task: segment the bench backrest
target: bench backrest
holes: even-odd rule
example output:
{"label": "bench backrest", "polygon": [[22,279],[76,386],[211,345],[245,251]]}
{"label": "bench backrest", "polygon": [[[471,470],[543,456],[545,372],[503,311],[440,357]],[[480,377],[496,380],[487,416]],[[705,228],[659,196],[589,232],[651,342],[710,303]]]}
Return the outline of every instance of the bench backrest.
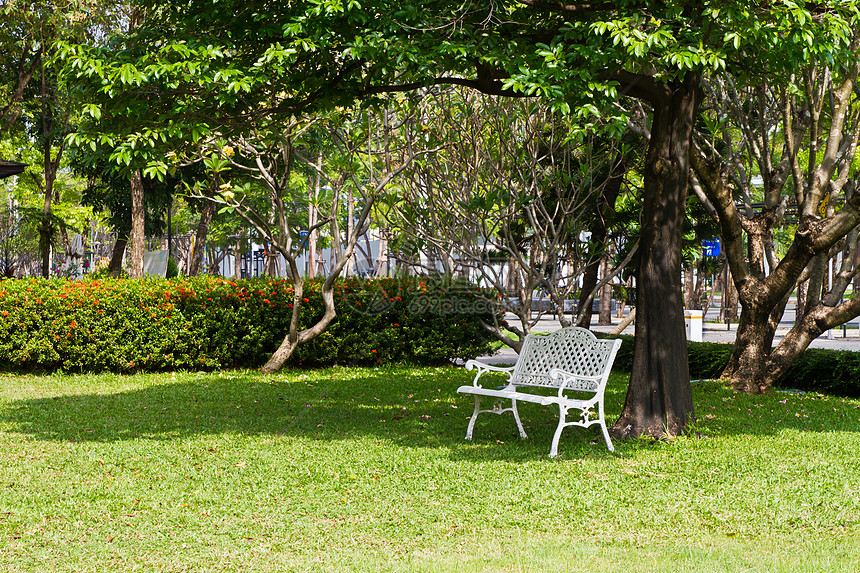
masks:
{"label": "bench backrest", "polygon": [[525,340],[509,382],[517,385],[547,387],[557,387],[559,382],[548,377],[551,369],[558,368],[579,376],[602,377],[601,382],[586,382],[580,387],[572,387],[572,389],[596,391],[601,383],[605,383],[621,341],[617,339],[597,339],[593,333],[586,329],[578,327],[568,327],[547,335],[528,335]]}

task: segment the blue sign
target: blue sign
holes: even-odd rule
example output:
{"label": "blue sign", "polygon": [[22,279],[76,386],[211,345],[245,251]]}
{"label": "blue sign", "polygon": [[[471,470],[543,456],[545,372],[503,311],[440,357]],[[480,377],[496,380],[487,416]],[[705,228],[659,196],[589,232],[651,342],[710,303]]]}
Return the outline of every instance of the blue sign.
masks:
{"label": "blue sign", "polygon": [[719,256],[721,251],[720,246],[720,239],[703,240],[703,255],[711,257],[715,257]]}

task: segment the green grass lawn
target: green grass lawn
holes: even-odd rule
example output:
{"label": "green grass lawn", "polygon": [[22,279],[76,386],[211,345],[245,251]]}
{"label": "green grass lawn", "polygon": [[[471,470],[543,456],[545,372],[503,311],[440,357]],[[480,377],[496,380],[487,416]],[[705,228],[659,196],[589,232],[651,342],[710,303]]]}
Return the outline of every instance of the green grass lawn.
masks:
{"label": "green grass lawn", "polygon": [[[546,458],[555,424],[552,410],[524,403],[521,412],[531,439],[519,440],[511,417],[481,416],[473,443],[463,441],[471,401],[454,393],[470,376],[457,368],[333,369],[289,372],[269,376],[247,371],[129,376],[0,377],[0,571],[426,571],[430,572],[587,571],[860,571],[860,401],[808,394],[775,393],[761,398],[739,395],[715,382],[694,383],[699,435],[660,443],[641,441],[616,444],[617,453],[609,454],[595,432],[567,429],[557,459]],[[610,417],[619,415],[627,377],[615,374],[607,395]]]}

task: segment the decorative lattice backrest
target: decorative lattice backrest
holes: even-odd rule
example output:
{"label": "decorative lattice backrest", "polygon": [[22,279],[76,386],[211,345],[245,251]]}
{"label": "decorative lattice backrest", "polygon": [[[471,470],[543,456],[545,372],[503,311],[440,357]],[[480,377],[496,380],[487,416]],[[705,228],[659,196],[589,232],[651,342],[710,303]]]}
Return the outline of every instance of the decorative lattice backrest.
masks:
{"label": "decorative lattice backrest", "polygon": [[[559,382],[550,378],[549,374],[552,369],[558,368],[579,376],[593,377],[602,376],[605,381],[615,353],[616,340],[599,340],[589,330],[577,327],[569,327],[544,336],[528,335],[525,340],[510,381],[516,385],[547,387],[557,387]],[[596,391],[600,382],[584,380],[568,387],[572,389]]]}

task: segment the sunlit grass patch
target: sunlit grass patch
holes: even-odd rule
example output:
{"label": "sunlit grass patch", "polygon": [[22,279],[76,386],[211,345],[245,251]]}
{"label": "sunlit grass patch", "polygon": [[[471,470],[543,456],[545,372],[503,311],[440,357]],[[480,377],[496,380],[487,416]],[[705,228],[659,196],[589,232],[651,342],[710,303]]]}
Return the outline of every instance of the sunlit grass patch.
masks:
{"label": "sunlit grass patch", "polygon": [[[694,383],[698,421],[694,433],[666,442],[635,441],[616,444],[617,454],[609,453],[595,431],[565,430],[558,460],[546,457],[555,423],[553,409],[525,403],[520,410],[531,439],[520,440],[510,416],[480,418],[473,443],[462,440],[472,404],[454,390],[472,377],[461,368],[342,368],[263,375],[247,371],[132,376],[2,377],[0,390],[0,569],[11,571],[582,571],[742,571],[855,571],[860,560],[860,486],[855,453],[860,450],[860,401],[813,394],[739,395],[713,380]],[[620,413],[627,377],[614,374],[607,395],[610,420]]]}

